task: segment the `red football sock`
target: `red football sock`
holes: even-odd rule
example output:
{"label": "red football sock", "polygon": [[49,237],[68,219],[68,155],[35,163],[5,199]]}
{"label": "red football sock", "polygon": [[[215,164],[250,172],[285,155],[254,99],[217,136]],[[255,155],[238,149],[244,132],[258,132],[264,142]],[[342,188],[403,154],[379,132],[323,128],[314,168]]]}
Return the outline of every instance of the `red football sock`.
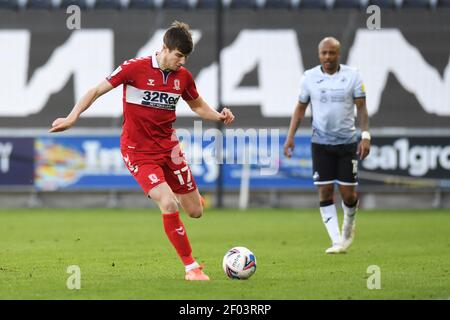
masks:
{"label": "red football sock", "polygon": [[186,231],[184,225],[179,217],[179,212],[172,213],[162,214],[163,218],[163,222],[165,231],[170,241],[176,250],[182,261],[184,265],[188,265],[194,263],[195,261],[192,256],[192,251]]}

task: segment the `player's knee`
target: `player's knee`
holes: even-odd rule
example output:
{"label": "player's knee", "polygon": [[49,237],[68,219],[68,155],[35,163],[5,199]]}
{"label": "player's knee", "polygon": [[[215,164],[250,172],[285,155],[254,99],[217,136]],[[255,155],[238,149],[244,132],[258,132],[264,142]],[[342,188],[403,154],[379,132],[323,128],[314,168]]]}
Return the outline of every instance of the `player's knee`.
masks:
{"label": "player's knee", "polygon": [[177,203],[174,198],[170,197],[165,197],[167,198],[163,198],[159,201],[159,205],[162,211],[165,212],[176,212],[178,211],[178,207]]}
{"label": "player's knee", "polygon": [[203,208],[200,206],[191,206],[193,207],[187,208],[187,212],[190,217],[193,218],[200,218],[202,216],[203,212]]}
{"label": "player's knee", "polygon": [[323,189],[319,191],[320,201],[323,201],[332,200],[334,195],[333,189]]}
{"label": "player's knee", "polygon": [[348,206],[354,206],[356,203],[358,199],[358,198],[356,193],[352,194],[348,194],[342,197],[343,202]]}

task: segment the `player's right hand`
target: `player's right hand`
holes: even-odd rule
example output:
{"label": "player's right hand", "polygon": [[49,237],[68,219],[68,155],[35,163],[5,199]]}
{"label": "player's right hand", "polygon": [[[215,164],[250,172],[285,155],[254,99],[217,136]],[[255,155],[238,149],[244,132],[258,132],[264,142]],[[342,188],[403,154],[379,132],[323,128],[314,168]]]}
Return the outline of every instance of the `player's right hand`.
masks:
{"label": "player's right hand", "polygon": [[50,133],[55,132],[59,132],[64,131],[70,128],[70,127],[75,123],[67,118],[58,118],[52,122],[52,127],[49,131]]}
{"label": "player's right hand", "polygon": [[295,148],[294,139],[292,139],[288,138],[285,143],[284,146],[284,155],[289,158],[291,158],[292,154],[292,152],[294,149]]}
{"label": "player's right hand", "polygon": [[235,117],[231,111],[231,110],[227,108],[223,108],[223,109],[220,114],[220,121],[224,122],[224,124],[228,125],[232,123],[234,121]]}

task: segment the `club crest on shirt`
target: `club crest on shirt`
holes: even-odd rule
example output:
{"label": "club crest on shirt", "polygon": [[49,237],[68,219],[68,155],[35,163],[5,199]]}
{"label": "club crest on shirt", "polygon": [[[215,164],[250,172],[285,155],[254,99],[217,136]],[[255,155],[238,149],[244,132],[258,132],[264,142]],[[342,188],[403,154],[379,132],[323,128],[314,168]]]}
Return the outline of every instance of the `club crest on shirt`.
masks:
{"label": "club crest on shirt", "polygon": [[179,79],[175,79],[174,81],[174,85],[173,89],[179,91],[181,89],[180,86],[180,81]]}

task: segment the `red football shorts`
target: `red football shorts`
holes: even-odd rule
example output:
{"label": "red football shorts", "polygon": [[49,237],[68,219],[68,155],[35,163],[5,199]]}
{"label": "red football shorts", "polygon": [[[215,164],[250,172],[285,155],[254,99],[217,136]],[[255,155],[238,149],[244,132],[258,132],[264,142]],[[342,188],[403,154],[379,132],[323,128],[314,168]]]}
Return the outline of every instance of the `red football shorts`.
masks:
{"label": "red football shorts", "polygon": [[153,188],[164,182],[168,184],[174,193],[179,194],[184,194],[192,192],[197,188],[196,183],[190,168],[181,152],[178,156],[174,157],[170,153],[166,154],[151,154],[131,152],[127,150],[122,149],[122,156],[127,168],[139,184],[147,196],[149,191]]}

